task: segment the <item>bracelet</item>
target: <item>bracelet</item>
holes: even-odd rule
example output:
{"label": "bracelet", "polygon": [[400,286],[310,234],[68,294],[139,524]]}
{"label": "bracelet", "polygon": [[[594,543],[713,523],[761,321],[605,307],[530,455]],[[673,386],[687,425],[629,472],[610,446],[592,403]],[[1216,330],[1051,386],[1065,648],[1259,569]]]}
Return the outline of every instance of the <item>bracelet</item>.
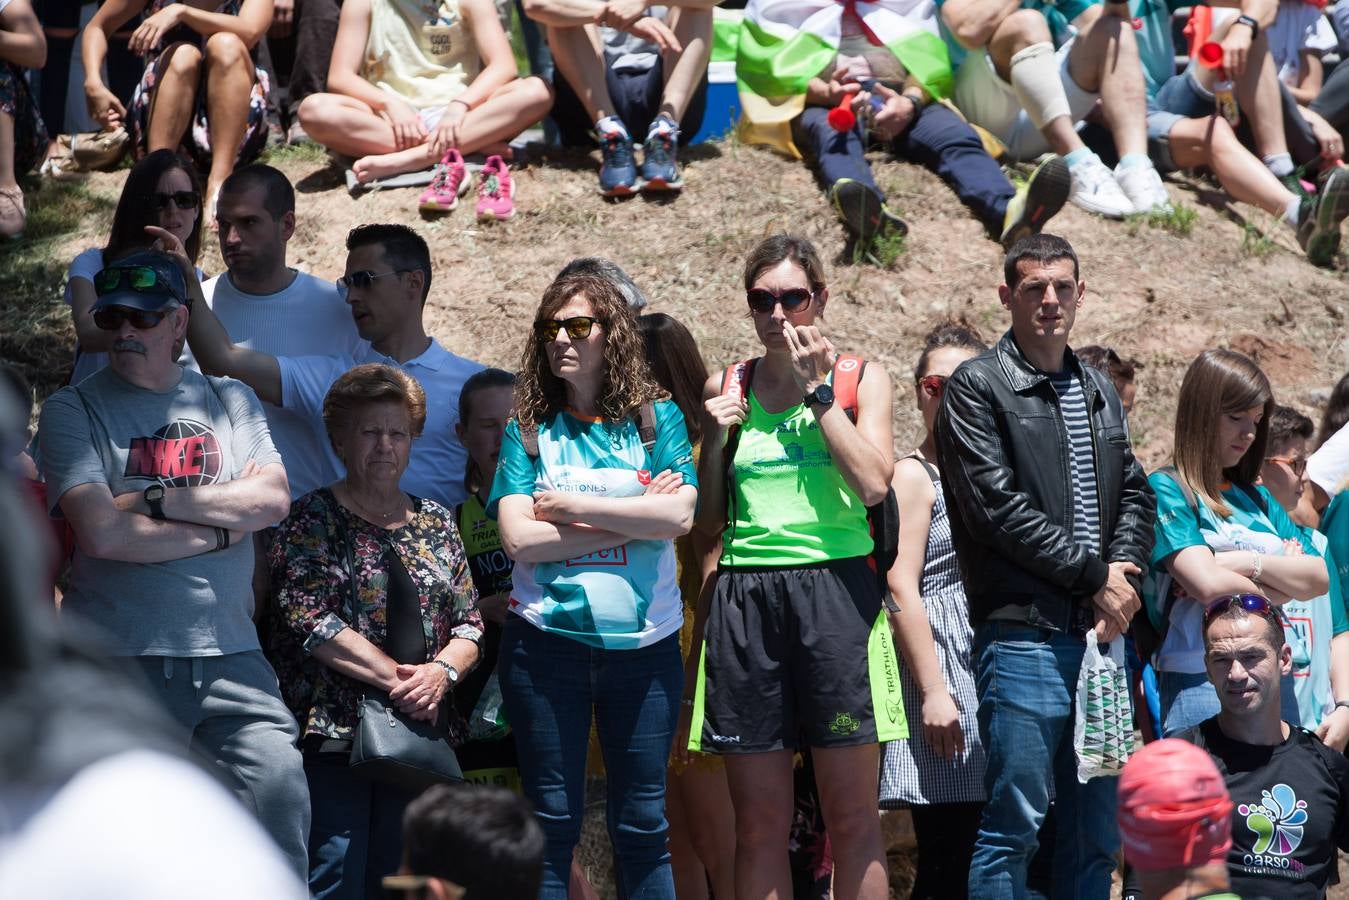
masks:
{"label": "bracelet", "polygon": [[454,683],[454,679],[451,666],[443,660],[436,658],[431,662],[441,667],[452,685]]}
{"label": "bracelet", "polygon": [[1334,708],[1349,708],[1349,700],[1339,700],[1334,704]]}
{"label": "bracelet", "polygon": [[214,528],[216,539],[216,545],[215,550],[218,551],[228,548],[230,544],[230,535],[228,530],[222,527],[216,526]]}
{"label": "bracelet", "polygon": [[1253,552],[1254,560],[1251,578],[1252,582],[1259,583],[1259,580],[1262,573],[1262,562],[1261,555],[1257,552]]}
{"label": "bracelet", "polygon": [[465,107],[466,111],[471,111],[473,107],[465,101],[459,98],[456,98],[452,100],[451,99],[450,104],[459,103]]}

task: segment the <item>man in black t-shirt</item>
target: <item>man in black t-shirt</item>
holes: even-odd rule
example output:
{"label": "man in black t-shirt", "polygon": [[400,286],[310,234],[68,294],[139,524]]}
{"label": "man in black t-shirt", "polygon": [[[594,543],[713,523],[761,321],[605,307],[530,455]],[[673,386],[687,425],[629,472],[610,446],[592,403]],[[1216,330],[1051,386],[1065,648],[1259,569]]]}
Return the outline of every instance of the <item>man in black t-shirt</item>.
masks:
{"label": "man in black t-shirt", "polygon": [[1263,596],[1245,595],[1215,600],[1204,616],[1205,659],[1209,679],[1216,689],[1222,712],[1179,736],[1208,751],[1223,776],[1232,801],[1232,845],[1227,858],[1232,890],[1243,898],[1276,897],[1285,900],[1322,897],[1336,870],[1336,848],[1349,849],[1349,761],[1308,732],[1281,720],[1280,679],[1290,674],[1292,657],[1276,614]]}

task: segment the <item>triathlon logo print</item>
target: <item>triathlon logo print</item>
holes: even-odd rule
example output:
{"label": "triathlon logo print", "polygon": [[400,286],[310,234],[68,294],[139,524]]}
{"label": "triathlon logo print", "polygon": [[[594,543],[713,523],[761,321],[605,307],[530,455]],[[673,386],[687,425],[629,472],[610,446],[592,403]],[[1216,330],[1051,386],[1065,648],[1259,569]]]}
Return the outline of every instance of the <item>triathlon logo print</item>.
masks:
{"label": "triathlon logo print", "polygon": [[847,736],[857,732],[860,728],[862,723],[858,718],[846,712],[839,712],[828,726],[830,731],[841,736]]}
{"label": "triathlon logo print", "polygon": [[1258,804],[1242,804],[1238,806],[1238,813],[1246,817],[1246,825],[1257,837],[1251,852],[1258,855],[1269,853],[1285,857],[1297,849],[1304,837],[1304,826],[1308,819],[1306,801],[1297,799],[1292,787],[1282,783],[1262,792],[1262,802]]}
{"label": "triathlon logo print", "polygon": [[133,438],[130,444],[124,477],[155,479],[167,487],[192,487],[213,484],[219,479],[223,461],[223,455],[217,438],[208,426],[194,420],[180,419],[165,425],[151,436]]}

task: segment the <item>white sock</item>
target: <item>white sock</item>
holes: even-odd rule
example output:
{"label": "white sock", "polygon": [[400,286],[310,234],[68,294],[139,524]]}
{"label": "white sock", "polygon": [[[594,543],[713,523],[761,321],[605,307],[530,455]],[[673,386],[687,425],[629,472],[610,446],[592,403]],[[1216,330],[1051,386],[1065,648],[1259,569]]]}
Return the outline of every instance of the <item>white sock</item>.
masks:
{"label": "white sock", "polygon": [[1294,173],[1294,166],[1290,153],[1280,153],[1262,157],[1262,161],[1271,172],[1277,177],[1281,178]]}
{"label": "white sock", "polygon": [[1295,229],[1300,225],[1299,219],[1302,203],[1301,198],[1294,196],[1290,198],[1283,217],[1286,222]]}
{"label": "white sock", "polygon": [[1047,123],[1060,116],[1068,116],[1071,112],[1064,88],[1060,78],[1059,64],[1055,57],[1053,45],[1047,41],[1030,45],[1017,53],[1011,58],[1010,73],[1011,86],[1020,103],[1037,129],[1043,128]]}

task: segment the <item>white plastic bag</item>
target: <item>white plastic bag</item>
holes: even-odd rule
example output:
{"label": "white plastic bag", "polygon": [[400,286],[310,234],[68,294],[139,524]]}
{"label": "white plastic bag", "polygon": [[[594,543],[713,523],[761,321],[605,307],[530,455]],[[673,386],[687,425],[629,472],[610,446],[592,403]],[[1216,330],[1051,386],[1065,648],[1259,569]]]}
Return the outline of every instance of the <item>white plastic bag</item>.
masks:
{"label": "white plastic bag", "polygon": [[1134,741],[1130,689],[1124,654],[1123,637],[1116,637],[1110,644],[1108,657],[1101,655],[1095,629],[1086,632],[1086,646],[1075,695],[1074,747],[1078,764],[1078,779],[1082,784],[1097,776],[1117,775],[1127,760]]}

